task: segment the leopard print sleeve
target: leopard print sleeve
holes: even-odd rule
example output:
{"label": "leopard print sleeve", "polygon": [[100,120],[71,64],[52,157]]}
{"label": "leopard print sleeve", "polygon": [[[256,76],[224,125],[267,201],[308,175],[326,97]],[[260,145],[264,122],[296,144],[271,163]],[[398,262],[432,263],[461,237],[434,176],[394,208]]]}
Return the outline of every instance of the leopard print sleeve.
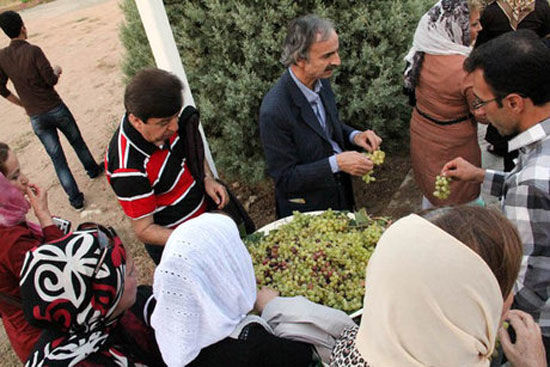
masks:
{"label": "leopard print sleeve", "polygon": [[355,339],[358,331],[358,327],[354,326],[343,331],[342,334],[336,342],[336,344],[332,351],[331,356],[330,367],[369,367],[369,365],[360,354],[355,345]]}

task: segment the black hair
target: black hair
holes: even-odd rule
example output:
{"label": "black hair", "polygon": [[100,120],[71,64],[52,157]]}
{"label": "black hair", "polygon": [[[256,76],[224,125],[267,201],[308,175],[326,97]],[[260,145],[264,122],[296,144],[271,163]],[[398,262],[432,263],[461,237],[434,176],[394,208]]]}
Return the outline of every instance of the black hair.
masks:
{"label": "black hair", "polygon": [[181,110],[183,103],[183,97],[182,95],[183,85],[179,78],[173,74],[163,70],[154,68],[140,70],[129,82],[126,88],[124,96],[124,104],[127,113],[130,113],[137,117],[145,123],[150,118],[163,118],[172,116],[176,114]]}
{"label": "black hair", "polygon": [[6,11],[0,14],[0,26],[6,35],[11,39],[18,37],[20,34],[23,26],[23,22],[21,16],[17,13],[13,11]]}
{"label": "black hair", "polygon": [[0,14],[0,26],[6,35],[10,38],[14,38],[18,37],[21,33],[21,28],[23,28],[23,20],[20,15],[13,11],[9,10]]}
{"label": "black hair", "polygon": [[7,161],[10,149],[8,145],[2,142],[0,142],[0,172],[5,175],[7,174],[5,164],[6,160]]}
{"label": "black hair", "polygon": [[514,32],[508,32],[474,49],[464,64],[464,69],[470,73],[478,69],[482,70],[485,81],[497,99],[500,107],[502,107],[501,100],[511,93],[516,93],[525,98],[529,98],[537,107],[550,101],[550,50],[534,32],[529,30],[519,30]]}

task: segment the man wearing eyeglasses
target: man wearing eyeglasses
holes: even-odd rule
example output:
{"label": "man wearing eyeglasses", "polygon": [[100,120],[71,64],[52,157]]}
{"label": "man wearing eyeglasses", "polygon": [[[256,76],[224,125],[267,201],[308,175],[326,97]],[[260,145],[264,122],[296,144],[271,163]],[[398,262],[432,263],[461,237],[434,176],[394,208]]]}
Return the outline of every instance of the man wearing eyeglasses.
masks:
{"label": "man wearing eyeglasses", "polygon": [[145,243],[146,250],[157,265],[160,261],[163,247],[173,230],[182,223],[205,212],[208,208],[222,209],[229,201],[227,190],[213,176],[204,158],[204,150],[198,130],[198,112],[188,105],[183,111],[182,82],[174,75],[161,69],[144,69],[137,73],[127,85],[124,96],[126,112],[119,127],[113,135],[106,154],[107,178],[120,203],[125,214],[132,219],[132,227],[139,240]]}
{"label": "man wearing eyeglasses", "polygon": [[487,118],[502,135],[519,134],[509,142],[509,151],[519,149],[520,154],[515,168],[509,173],[481,169],[473,166],[461,158],[457,158],[447,163],[442,170],[442,174],[455,179],[479,182],[486,193],[500,197],[504,214],[516,225],[524,246],[524,254],[515,291],[514,307],[530,313],[541,327],[548,358],[550,355],[550,51],[531,31],[518,31],[508,33],[481,46],[473,52],[465,62],[465,69],[473,74],[474,85],[473,90],[479,100],[475,107],[485,113]]}

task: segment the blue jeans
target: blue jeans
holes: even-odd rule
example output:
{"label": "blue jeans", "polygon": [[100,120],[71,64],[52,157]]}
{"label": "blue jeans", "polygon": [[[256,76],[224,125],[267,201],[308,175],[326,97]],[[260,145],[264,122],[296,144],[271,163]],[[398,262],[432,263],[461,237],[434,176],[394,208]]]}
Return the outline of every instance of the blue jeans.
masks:
{"label": "blue jeans", "polygon": [[98,166],[83,139],[73,116],[64,103],[45,113],[30,117],[33,129],[45,148],[53,163],[56,173],[63,188],[69,197],[70,203],[74,206],[83,204],[83,194],[80,192],[76,182],[68,166],[65,154],[60,143],[57,128],[63,133],[75,151],[79,159],[90,177],[95,177],[98,172]]}

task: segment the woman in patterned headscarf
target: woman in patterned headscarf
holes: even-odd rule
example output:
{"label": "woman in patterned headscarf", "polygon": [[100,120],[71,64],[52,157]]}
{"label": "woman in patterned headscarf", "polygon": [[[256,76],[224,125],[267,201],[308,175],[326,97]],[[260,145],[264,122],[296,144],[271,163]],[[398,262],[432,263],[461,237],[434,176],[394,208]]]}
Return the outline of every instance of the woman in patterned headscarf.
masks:
{"label": "woman in patterned headscarf", "polygon": [[20,284],[25,316],[34,326],[44,329],[26,363],[26,367],[41,366],[55,367],[60,366],[164,366],[155,342],[153,329],[148,326],[146,318],[154,304],[151,300],[151,289],[141,288],[136,303],[137,285],[134,265],[114,231],[99,226],[92,229],[77,231],[58,241],[41,245],[27,253],[22,267]]}
{"label": "woman in patterned headscarf", "polygon": [[421,18],[414,36],[412,47],[405,59],[407,63],[404,79],[404,86],[411,99],[411,104],[415,105],[412,114],[410,128],[410,148],[412,165],[415,179],[423,194],[423,207],[468,203],[477,199],[480,193],[480,186],[476,184],[457,182],[451,182],[451,195],[444,201],[433,196],[435,179],[447,161],[457,156],[461,156],[476,166],[481,165],[481,154],[477,141],[477,124],[471,115],[471,104],[474,99],[471,80],[467,76],[462,66],[465,59],[469,54],[481,28],[479,21],[482,4],[480,0],[441,0],[435,5]]}
{"label": "woman in patterned headscarf", "polygon": [[480,19],[483,29],[479,34],[476,47],[502,34],[520,29],[528,29],[532,30],[542,38],[550,35],[550,6],[546,0],[497,0],[491,2],[485,9]]}
{"label": "woman in patterned headscarf", "polygon": [[[479,35],[476,43],[476,47],[493,39],[505,33],[522,29],[528,29],[534,31],[540,38],[548,38],[550,35],[550,6],[547,0],[497,0],[490,3],[485,9],[480,20],[483,28]],[[518,151],[508,152],[508,141],[516,135],[503,136],[498,133],[497,129],[489,124],[485,138],[491,145],[489,151],[504,158],[504,171],[511,171],[515,165],[514,160],[518,155]]]}

